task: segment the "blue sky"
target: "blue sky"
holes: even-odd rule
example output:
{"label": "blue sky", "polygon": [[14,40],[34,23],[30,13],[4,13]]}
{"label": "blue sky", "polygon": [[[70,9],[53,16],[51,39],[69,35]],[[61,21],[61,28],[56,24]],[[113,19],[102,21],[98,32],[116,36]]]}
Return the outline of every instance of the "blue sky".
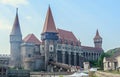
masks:
{"label": "blue sky", "polygon": [[75,1],[71,0],[0,0],[0,36],[1,34],[0,43],[0,53],[5,54],[9,54],[10,52],[9,35],[11,31],[11,27],[12,28],[15,16],[16,7],[20,8],[19,9],[19,17],[21,29],[23,35],[23,39],[27,34],[32,33],[33,33],[40,39],[41,36],[40,35],[42,31],[43,26],[47,10],[49,5],[51,6],[52,11],[55,23],[57,28],[59,28],[71,31],[75,34],[77,38],[81,40],[82,45],[90,46],[94,46],[93,41],[97,28],[98,29],[100,34],[103,39],[103,49],[106,51],[113,48],[120,47],[120,23],[120,1],[118,0],[73,0]]}

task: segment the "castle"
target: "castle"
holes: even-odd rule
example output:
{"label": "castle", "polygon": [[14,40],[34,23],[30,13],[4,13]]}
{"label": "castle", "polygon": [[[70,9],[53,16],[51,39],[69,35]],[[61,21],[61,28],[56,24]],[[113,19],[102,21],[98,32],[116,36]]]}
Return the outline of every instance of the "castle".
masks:
{"label": "castle", "polygon": [[94,40],[94,47],[82,46],[80,41],[76,38],[72,32],[65,30],[60,29],[56,29],[55,23],[52,14],[50,6],[49,6],[46,17],[42,33],[41,34],[41,41],[33,34],[29,34],[23,39],[22,40],[22,35],[21,31],[20,26],[18,15],[18,10],[16,11],[16,15],[12,30],[10,34],[10,49],[11,53],[10,64],[11,67],[19,68],[23,68],[29,70],[49,70],[50,68],[49,64],[52,62],[57,63],[61,63],[76,66],[82,66],[83,62],[86,61],[90,61],[97,60],[103,51],[102,46],[102,39],[100,35],[99,34],[98,29],[95,36],[93,40]]}

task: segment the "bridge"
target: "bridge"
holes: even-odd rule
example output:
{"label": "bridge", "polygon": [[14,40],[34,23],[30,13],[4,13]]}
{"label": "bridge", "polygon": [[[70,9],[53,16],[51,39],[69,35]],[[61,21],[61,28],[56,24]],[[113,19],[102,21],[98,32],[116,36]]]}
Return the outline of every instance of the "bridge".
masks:
{"label": "bridge", "polygon": [[[80,69],[80,66],[72,66],[67,64],[56,62],[49,62],[49,64],[53,66],[53,70],[57,72],[57,71],[62,72],[74,72]],[[57,70],[54,70],[55,69]]]}

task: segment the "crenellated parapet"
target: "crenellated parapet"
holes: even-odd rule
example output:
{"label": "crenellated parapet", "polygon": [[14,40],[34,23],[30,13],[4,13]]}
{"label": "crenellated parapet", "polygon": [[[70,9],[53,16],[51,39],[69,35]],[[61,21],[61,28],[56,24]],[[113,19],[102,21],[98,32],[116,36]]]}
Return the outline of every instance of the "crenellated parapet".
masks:
{"label": "crenellated parapet", "polygon": [[6,54],[0,54],[0,65],[4,65],[8,66],[9,65],[10,55]]}

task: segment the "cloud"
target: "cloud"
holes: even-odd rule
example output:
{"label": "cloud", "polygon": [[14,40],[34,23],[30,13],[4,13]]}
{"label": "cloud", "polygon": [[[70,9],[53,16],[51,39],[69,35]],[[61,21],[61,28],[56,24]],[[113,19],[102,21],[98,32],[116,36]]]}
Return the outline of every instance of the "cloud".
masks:
{"label": "cloud", "polygon": [[0,0],[0,3],[13,6],[15,7],[21,5],[27,5],[28,4],[28,0]]}
{"label": "cloud", "polygon": [[26,16],[25,19],[30,20],[33,18],[30,16]]}
{"label": "cloud", "polygon": [[2,21],[0,21],[0,30],[11,30],[11,27],[9,23]]}

